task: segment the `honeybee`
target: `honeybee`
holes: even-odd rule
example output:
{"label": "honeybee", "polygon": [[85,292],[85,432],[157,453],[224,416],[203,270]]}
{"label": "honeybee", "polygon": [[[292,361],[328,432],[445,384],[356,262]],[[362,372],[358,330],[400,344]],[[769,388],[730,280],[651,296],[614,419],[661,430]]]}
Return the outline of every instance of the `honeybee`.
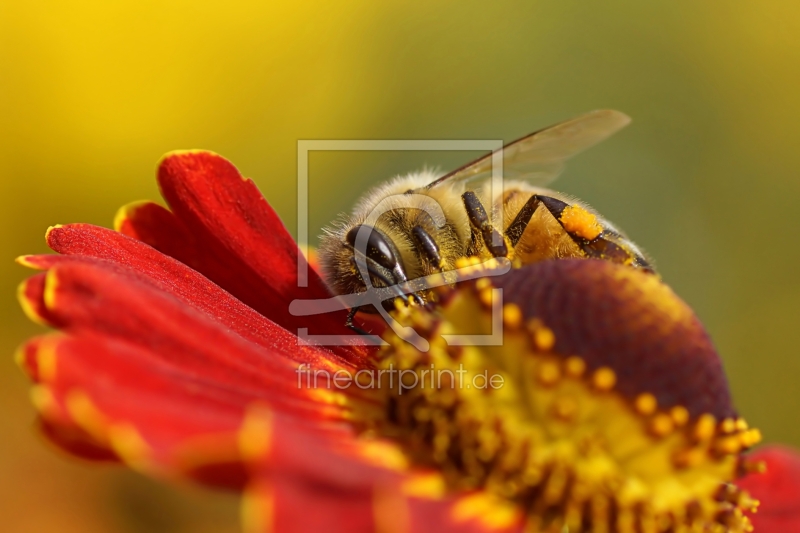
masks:
{"label": "honeybee", "polygon": [[[503,180],[500,187],[492,178],[493,158],[490,154],[444,175],[427,170],[398,177],[366,193],[356,205],[351,215],[323,231],[318,254],[324,277],[332,291],[338,295],[360,294],[370,287],[397,287],[422,277],[454,270],[458,259],[475,256],[482,258],[508,258],[516,267],[549,259],[572,258],[599,258],[653,272],[651,264],[640,249],[623,233],[586,204],[572,197],[542,187],[558,176],[566,160],[612,135],[631,121],[627,115],[613,110],[597,110],[538,131],[506,145],[502,153]],[[423,304],[431,300],[432,293],[424,287],[410,292],[410,299]],[[397,297],[409,302],[404,291],[397,291],[382,303],[384,308],[391,310]],[[353,318],[360,307],[352,307],[347,322],[352,328]]]}

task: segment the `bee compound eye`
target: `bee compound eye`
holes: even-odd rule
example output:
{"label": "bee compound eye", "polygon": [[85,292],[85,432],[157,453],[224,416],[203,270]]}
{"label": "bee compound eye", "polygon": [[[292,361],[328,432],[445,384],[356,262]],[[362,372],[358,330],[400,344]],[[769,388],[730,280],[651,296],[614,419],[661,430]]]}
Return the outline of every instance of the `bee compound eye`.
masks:
{"label": "bee compound eye", "polygon": [[365,231],[369,231],[369,235],[366,244],[366,248],[361,250],[367,257],[388,270],[393,271],[398,266],[398,262],[389,244],[380,232],[368,226],[359,225],[354,227],[347,233],[346,238],[347,242],[355,249],[357,249],[356,242],[357,237],[361,228],[365,228]]}

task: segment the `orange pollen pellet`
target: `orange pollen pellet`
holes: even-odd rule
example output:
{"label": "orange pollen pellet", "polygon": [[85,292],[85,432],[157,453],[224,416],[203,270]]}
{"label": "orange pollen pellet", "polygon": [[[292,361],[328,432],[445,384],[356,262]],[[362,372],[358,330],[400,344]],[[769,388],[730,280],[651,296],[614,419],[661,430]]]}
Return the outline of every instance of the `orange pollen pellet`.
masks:
{"label": "orange pollen pellet", "polygon": [[608,391],[612,389],[616,383],[616,376],[613,370],[607,367],[602,367],[595,372],[593,376],[593,385],[599,390],[604,391]]}
{"label": "orange pollen pellet", "polygon": [[517,329],[520,325],[522,321],[522,312],[520,308],[515,304],[505,304],[503,310],[503,316],[504,322],[506,326],[512,329]]}
{"label": "orange pollen pellet", "polygon": [[666,414],[662,413],[655,416],[651,422],[650,429],[653,434],[658,437],[663,437],[671,433],[674,429],[674,423],[671,417]]}
{"label": "orange pollen pellet", "polygon": [[647,393],[643,393],[638,396],[635,401],[635,407],[638,412],[643,415],[651,415],[656,411],[657,407],[657,400],[653,394]]}
{"label": "orange pollen pellet", "polygon": [[748,425],[746,421],[742,418],[738,418],[737,420],[736,418],[736,429],[740,431],[744,431],[748,429]]}
{"label": "orange pollen pellet", "polygon": [[540,382],[544,385],[553,385],[560,379],[561,375],[560,368],[555,362],[545,361],[540,364],[538,369],[537,376]]}
{"label": "orange pollen pellet", "polygon": [[584,361],[580,357],[576,356],[572,356],[566,359],[565,365],[565,369],[567,374],[572,377],[577,378],[581,377],[585,371],[586,365]]}
{"label": "orange pollen pellet", "polygon": [[602,233],[603,229],[599,223],[596,216],[580,206],[573,205],[565,208],[561,215],[560,220],[564,228],[570,233],[575,234],[588,240],[593,240]]}

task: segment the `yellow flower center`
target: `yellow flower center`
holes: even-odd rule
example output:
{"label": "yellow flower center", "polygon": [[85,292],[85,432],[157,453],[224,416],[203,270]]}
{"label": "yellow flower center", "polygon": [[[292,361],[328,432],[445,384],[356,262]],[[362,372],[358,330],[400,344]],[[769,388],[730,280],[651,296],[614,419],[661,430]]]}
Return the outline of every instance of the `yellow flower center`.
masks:
{"label": "yellow flower center", "polygon": [[[644,391],[632,396],[621,393],[619,373],[608,366],[592,366],[579,354],[557,352],[558,336],[542,318],[528,316],[514,303],[501,306],[498,292],[485,277],[468,287],[448,294],[435,312],[417,308],[400,309],[395,316],[404,325],[413,327],[430,341],[430,350],[424,354],[392,333],[386,335],[389,346],[382,351],[378,369],[385,410],[374,426],[379,433],[399,440],[415,463],[438,468],[452,491],[482,490],[521,506],[532,531],[607,532],[744,532],[752,529],[743,511],[754,509],[757,503],[732,483],[746,466],[739,453],[761,439],[758,431],[749,429],[743,419],[732,417],[719,420],[711,413],[694,415],[683,405],[660,405],[656,395]],[[503,317],[501,341],[497,330],[499,317]]]}

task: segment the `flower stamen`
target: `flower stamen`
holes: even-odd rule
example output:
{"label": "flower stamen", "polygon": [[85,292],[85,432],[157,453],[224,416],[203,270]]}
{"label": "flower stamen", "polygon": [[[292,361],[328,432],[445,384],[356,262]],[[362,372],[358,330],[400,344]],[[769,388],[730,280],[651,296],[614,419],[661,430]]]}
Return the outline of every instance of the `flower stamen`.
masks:
{"label": "flower stamen", "polygon": [[[373,422],[375,432],[399,440],[414,463],[441,470],[449,492],[480,490],[522,508],[532,530],[633,532],[692,531],[746,532],[752,529],[744,512],[755,509],[757,502],[731,484],[743,467],[739,454],[759,440],[759,434],[738,418],[717,419],[711,412],[692,417],[684,405],[662,405],[654,394],[645,391],[631,398],[618,391],[621,375],[608,365],[590,370],[581,355],[557,353],[557,334],[540,318],[525,317],[520,307],[509,303],[502,309],[505,322],[502,346],[448,346],[442,336],[457,334],[486,335],[491,332],[491,286],[483,280],[471,284],[474,290],[459,290],[445,296],[436,312],[414,307],[395,317],[406,325],[423,325],[432,349],[424,354],[387,332],[388,345],[380,355],[379,369],[399,368],[416,373],[418,386],[382,383],[385,409],[383,418]],[[435,387],[423,378],[433,371],[444,377]],[[484,386],[495,375],[500,387]]]}

